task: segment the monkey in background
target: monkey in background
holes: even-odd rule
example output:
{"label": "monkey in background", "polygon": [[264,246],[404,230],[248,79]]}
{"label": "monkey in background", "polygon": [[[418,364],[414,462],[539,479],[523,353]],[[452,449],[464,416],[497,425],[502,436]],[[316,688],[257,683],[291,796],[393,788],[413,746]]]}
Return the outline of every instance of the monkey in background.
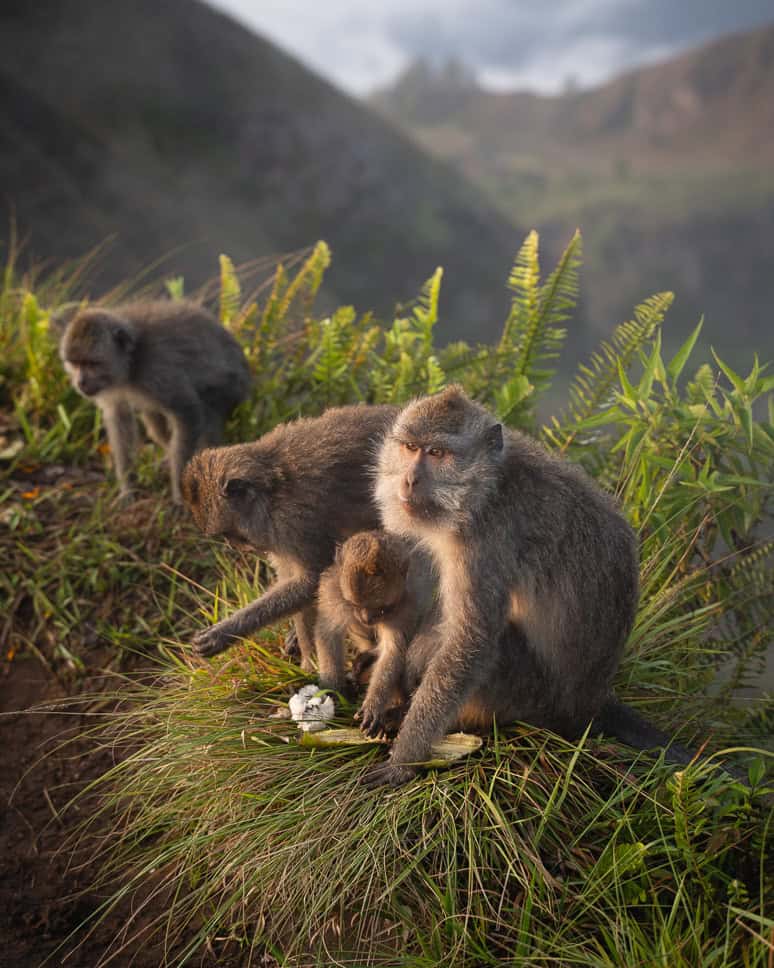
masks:
{"label": "monkey in background", "polygon": [[199,447],[221,443],[226,417],[249,393],[252,378],[241,345],[206,309],[182,300],[132,302],[112,309],[97,307],[78,310],[64,326],[59,353],[73,385],[82,395],[95,401],[102,412],[122,498],[130,496],[129,469],[137,435],[134,412],[138,411],[149,437],[165,451],[169,464],[172,498],[179,505],[181,473],[186,462]]}
{"label": "monkey in background", "polygon": [[238,640],[282,618],[293,615],[304,671],[313,671],[317,591],[322,572],[333,562],[336,546],[356,532],[378,527],[378,511],[372,495],[373,466],[380,442],[398,413],[398,407],[360,405],[332,408],[319,417],[298,419],[278,426],[255,442],[199,451],[189,462],[182,475],[182,495],[200,529],[207,535],[221,535],[238,544],[246,544],[270,560],[277,573],[277,581],[254,602],[194,636],[193,648],[201,656],[214,656]]}
{"label": "monkey in background", "polygon": [[321,687],[338,688],[344,677],[345,640],[347,636],[362,655],[375,658],[365,698],[356,716],[366,735],[375,736],[390,731],[386,713],[397,697],[399,705],[406,699],[403,684],[406,651],[419,628],[432,618],[435,601],[435,584],[430,561],[422,551],[414,550],[399,536],[380,531],[367,531],[354,534],[337,550],[334,563],[322,574],[318,595],[318,614],[315,637]]}
{"label": "monkey in background", "polygon": [[481,406],[473,402],[454,385],[436,395],[414,401],[403,410],[384,440],[379,459],[375,493],[386,530],[415,540],[432,555],[440,580],[440,623],[415,641],[407,656],[409,689],[416,689],[387,763],[374,769],[364,781],[370,785],[400,785],[415,775],[416,765],[429,758],[431,744],[453,725],[475,729],[519,719],[575,739],[599,715],[614,727],[618,705],[611,697],[611,684],[634,619],[638,598],[638,557],[636,536],[611,499],[578,468],[546,451],[530,438],[504,427]]}

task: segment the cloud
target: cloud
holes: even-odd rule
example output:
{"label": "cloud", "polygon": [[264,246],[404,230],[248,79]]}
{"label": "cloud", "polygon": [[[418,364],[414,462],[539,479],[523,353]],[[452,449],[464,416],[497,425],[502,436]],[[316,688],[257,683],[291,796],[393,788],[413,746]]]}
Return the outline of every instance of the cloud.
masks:
{"label": "cloud", "polygon": [[412,59],[421,56],[440,61],[456,56],[475,69],[486,84],[500,88],[521,87],[555,92],[571,77],[584,86],[600,83],[615,74],[733,30],[748,29],[774,20],[771,0],[577,0],[552,0],[541,4],[530,0],[324,0],[209,0],[264,35],[352,94],[364,94],[391,81]]}

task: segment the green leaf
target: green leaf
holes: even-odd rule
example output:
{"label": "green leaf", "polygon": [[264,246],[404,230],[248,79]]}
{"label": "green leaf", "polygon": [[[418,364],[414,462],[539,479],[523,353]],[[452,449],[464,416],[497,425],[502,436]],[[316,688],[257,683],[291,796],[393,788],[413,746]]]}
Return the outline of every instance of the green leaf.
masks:
{"label": "green leaf", "polygon": [[228,256],[221,254],[219,258],[220,264],[220,321],[226,326],[232,322],[238,314],[241,300],[241,287],[232,262]]}
{"label": "green leaf", "polygon": [[741,377],[737,374],[718,356],[713,347],[712,354],[718,365],[742,398],[746,396],[746,388],[744,382]]}
{"label": "green leaf", "polygon": [[667,366],[667,372],[675,384],[692,352],[703,326],[704,319],[703,315],[694,330],[683,344]]}

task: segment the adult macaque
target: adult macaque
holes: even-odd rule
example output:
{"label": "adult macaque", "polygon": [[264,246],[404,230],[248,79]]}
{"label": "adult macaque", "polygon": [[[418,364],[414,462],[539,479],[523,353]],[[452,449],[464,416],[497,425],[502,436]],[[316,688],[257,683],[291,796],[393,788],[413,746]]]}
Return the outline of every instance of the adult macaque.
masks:
{"label": "adult macaque", "polygon": [[378,526],[378,511],[372,495],[373,464],[382,439],[397,414],[397,407],[360,405],[330,409],[318,418],[303,418],[278,426],[253,443],[204,450],[196,454],[185,468],[182,484],[183,496],[201,530],[210,535],[222,535],[235,542],[247,544],[269,559],[277,571],[277,581],[254,602],[194,636],[193,645],[197,654],[210,657],[229,647],[233,642],[285,617],[294,615],[303,669],[313,671],[316,598],[321,573],[333,562],[336,547],[353,533]]}
{"label": "adult macaque", "polygon": [[221,443],[226,417],[249,393],[251,377],[241,345],[208,311],[190,302],[168,300],[131,303],[111,309],[97,307],[80,310],[65,325],[59,352],[75,389],[98,405],[102,411],[121,495],[130,496],[129,474],[132,452],[136,445],[135,410],[140,415],[149,437],[165,450],[168,460],[173,502],[180,503],[180,480],[184,465],[199,447]]}
{"label": "adult macaque", "polygon": [[528,437],[506,428],[456,386],[409,404],[395,421],[381,448],[375,492],[386,530],[419,542],[433,557],[440,580],[440,624],[414,642],[408,654],[409,677],[417,687],[387,763],[374,769],[366,781],[372,785],[405,783],[429,756],[431,744],[454,725],[474,729],[521,719],[574,739],[605,709],[609,726],[616,716],[610,686],[634,618],[638,597],[637,543],[633,531],[609,497],[577,467],[549,453]]}

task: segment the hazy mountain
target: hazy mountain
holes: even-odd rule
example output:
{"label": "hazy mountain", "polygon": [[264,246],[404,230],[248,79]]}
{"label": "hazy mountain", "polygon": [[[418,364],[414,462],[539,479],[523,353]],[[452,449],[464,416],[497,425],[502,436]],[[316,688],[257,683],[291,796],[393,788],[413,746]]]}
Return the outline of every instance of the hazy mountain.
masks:
{"label": "hazy mountain", "polygon": [[461,64],[451,64],[439,71],[417,61],[392,87],[373,97],[373,104],[403,125],[421,145],[453,164],[479,184],[506,216],[538,228],[555,251],[579,225],[586,241],[585,311],[590,327],[578,342],[585,348],[588,337],[626,316],[634,302],[653,289],[673,288],[678,298],[667,333],[674,344],[704,311],[708,339],[732,359],[747,360],[753,347],[770,356],[774,353],[774,271],[774,27],[725,38],[666,62],[627,74],[594,90],[549,97],[523,93],[499,94],[482,91]]}
{"label": "hazy mountain", "polygon": [[343,95],[269,43],[195,0],[140,0],[123,4],[86,0],[5,0],[0,9],[0,194],[7,208],[0,222],[1,239],[13,211],[32,258],[58,260],[75,257],[112,234],[117,238],[103,264],[99,283],[106,286],[125,279],[160,256],[177,249],[164,271],[183,274],[191,287],[217,272],[217,253],[226,252],[237,262],[297,248],[325,237],[335,256],[328,284],[329,299],[390,313],[396,300],[411,298],[439,263],[447,269],[442,304],[445,337],[485,337],[498,329],[508,304],[503,284],[522,234],[469,183],[364,106]]}

